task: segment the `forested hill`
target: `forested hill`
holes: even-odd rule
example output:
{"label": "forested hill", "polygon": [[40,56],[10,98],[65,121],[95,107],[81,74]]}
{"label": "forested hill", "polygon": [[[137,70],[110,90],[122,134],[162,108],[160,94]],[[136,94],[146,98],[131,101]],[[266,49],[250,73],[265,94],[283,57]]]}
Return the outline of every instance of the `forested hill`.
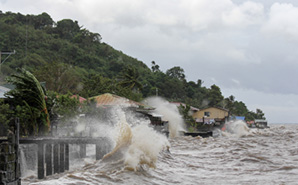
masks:
{"label": "forested hill", "polygon": [[[249,119],[265,116],[261,110],[253,111],[249,111],[244,103],[240,101],[236,101],[234,96],[223,97],[220,89],[217,85],[213,85],[209,88],[203,86],[203,80],[199,79],[195,82],[186,80],[184,70],[178,66],[174,66],[165,72],[160,70],[158,64],[152,61],[152,66],[148,67],[144,63],[117,50],[107,44],[102,42],[102,36],[98,33],[93,33],[79,25],[77,21],[66,18],[55,23],[49,14],[43,13],[39,15],[23,15],[19,13],[5,12],[0,11],[0,51],[5,52],[11,52],[15,50],[15,54],[10,56],[5,62],[1,64],[1,76],[0,83],[4,83],[4,78],[14,73],[16,68],[24,68],[30,71],[36,76],[39,81],[46,82],[46,86],[47,90],[55,91],[61,93],[75,93],[87,98],[104,93],[108,92],[139,101],[143,98],[157,94],[171,101],[183,102],[195,107],[202,108],[209,106],[216,106],[228,109],[233,115],[244,115]],[[2,55],[2,62],[7,55]]]}

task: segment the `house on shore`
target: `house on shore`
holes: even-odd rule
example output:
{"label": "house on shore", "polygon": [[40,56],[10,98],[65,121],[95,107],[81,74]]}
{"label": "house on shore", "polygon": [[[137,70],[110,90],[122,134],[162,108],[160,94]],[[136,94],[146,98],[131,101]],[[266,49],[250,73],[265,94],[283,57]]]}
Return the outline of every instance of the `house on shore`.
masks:
{"label": "house on shore", "polygon": [[14,86],[10,85],[11,86],[7,85],[1,85],[0,88],[0,97],[1,99],[5,99],[6,97],[3,95],[8,92],[14,88]]}
{"label": "house on shore", "polygon": [[269,128],[267,120],[263,119],[256,119],[253,121],[247,121],[246,124],[247,124],[249,128],[259,128],[263,129],[264,128]]}
{"label": "house on shore", "polygon": [[193,114],[193,118],[197,121],[195,122],[206,124],[212,124],[219,125],[225,122],[226,119],[228,118],[229,114],[228,110],[222,108],[214,107],[207,107],[209,108],[202,109],[198,111]]}

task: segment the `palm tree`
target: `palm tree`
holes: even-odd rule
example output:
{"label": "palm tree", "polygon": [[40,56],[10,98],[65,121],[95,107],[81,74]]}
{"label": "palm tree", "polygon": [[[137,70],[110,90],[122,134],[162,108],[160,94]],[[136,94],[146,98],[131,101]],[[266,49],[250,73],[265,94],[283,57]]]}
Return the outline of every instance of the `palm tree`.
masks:
{"label": "palm tree", "polygon": [[124,71],[123,69],[121,76],[120,74],[120,79],[121,81],[119,83],[121,86],[126,87],[132,90],[138,89],[137,90],[143,89],[141,84],[138,80],[140,76],[138,72],[135,68],[131,67],[127,67]]}
{"label": "palm tree", "polygon": [[14,98],[15,105],[23,105],[29,108],[30,110],[31,117],[35,118],[36,121],[33,132],[29,134],[34,134],[41,133],[41,131],[48,131],[50,128],[50,124],[48,111],[46,106],[45,97],[45,91],[33,74],[28,71],[24,69],[18,69],[18,74],[13,75],[7,79],[7,82],[12,84],[16,87],[5,95],[9,98]]}

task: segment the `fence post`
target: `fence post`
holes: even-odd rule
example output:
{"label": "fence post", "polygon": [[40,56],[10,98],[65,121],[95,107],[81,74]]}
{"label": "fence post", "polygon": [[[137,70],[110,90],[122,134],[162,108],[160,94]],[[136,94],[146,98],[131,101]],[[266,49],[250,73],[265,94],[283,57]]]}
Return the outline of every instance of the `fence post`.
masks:
{"label": "fence post", "polygon": [[96,160],[100,160],[102,158],[101,149],[99,144],[96,144]]}
{"label": "fence post", "polygon": [[80,156],[81,158],[85,158],[86,156],[86,144],[81,144],[79,145],[80,147]]}
{"label": "fence post", "polygon": [[44,177],[44,144],[40,142],[39,144],[38,142],[38,179],[43,179]]}
{"label": "fence post", "polygon": [[53,169],[52,160],[52,154],[53,150],[52,148],[52,144],[47,144],[46,147],[46,155],[45,153],[46,161],[46,176],[52,175],[53,173],[52,167]]}
{"label": "fence post", "polygon": [[19,184],[21,184],[21,180],[20,178],[21,174],[20,169],[20,154],[19,145],[20,147],[19,142],[19,118],[15,118],[15,143],[16,141],[15,146],[16,159],[15,163],[16,169],[15,168],[16,179],[19,179]]}
{"label": "fence post", "polygon": [[59,172],[61,173],[65,171],[65,145],[66,144],[62,143],[60,145],[60,168]]}
{"label": "fence post", "polygon": [[59,173],[59,145],[58,144],[54,144],[54,152],[53,150],[54,156],[54,173]]}
{"label": "fence post", "polygon": [[69,144],[65,144],[65,170],[69,170]]}

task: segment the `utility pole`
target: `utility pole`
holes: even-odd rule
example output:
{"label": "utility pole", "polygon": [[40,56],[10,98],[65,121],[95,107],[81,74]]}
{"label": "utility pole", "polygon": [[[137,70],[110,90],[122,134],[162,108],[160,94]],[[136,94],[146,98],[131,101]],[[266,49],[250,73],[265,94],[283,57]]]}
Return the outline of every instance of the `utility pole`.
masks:
{"label": "utility pole", "polygon": [[[1,67],[2,65],[11,55],[16,53],[15,49],[13,52],[1,52],[0,50],[0,73],[2,73]],[[3,61],[2,60],[2,55],[8,55]]]}
{"label": "utility pole", "polygon": [[[11,55],[16,53],[15,49],[13,52],[1,52],[0,50],[0,65],[4,63]],[[4,55],[8,55],[4,60],[2,63],[2,57],[1,56]]]}

